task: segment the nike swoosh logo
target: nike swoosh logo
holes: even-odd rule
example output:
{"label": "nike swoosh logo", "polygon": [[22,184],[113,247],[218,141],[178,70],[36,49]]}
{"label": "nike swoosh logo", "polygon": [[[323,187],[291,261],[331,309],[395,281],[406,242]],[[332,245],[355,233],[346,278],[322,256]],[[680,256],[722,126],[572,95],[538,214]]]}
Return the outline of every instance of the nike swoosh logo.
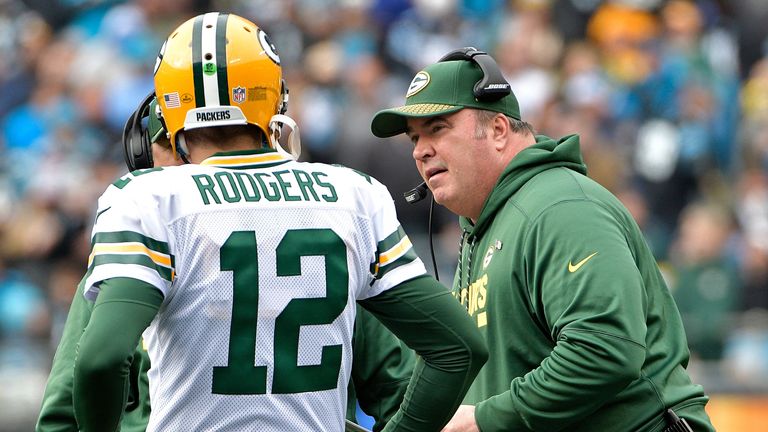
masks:
{"label": "nike swoosh logo", "polygon": [[598,253],[596,252],[595,252],[577,263],[575,265],[573,264],[569,261],[568,268],[568,272],[572,273],[576,271],[580,268],[589,260]]}
{"label": "nike swoosh logo", "polygon": [[102,214],[112,208],[111,207],[111,206],[97,213],[95,219],[94,223],[98,221],[99,216],[103,215]]}

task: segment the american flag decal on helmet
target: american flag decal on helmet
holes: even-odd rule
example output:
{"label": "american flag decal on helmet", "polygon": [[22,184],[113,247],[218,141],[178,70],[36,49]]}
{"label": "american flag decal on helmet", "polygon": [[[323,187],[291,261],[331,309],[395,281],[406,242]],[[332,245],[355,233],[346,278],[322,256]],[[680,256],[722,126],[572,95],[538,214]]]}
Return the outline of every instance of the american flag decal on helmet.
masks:
{"label": "american flag decal on helmet", "polygon": [[163,95],[164,101],[167,108],[176,108],[180,107],[180,100],[178,92],[174,92],[172,93],[167,93]]}

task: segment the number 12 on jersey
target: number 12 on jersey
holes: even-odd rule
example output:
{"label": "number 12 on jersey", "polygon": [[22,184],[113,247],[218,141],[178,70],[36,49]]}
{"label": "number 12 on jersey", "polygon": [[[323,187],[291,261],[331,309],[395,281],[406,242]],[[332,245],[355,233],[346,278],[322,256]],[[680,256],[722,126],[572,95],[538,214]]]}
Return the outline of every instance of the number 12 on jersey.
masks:
{"label": "number 12 on jersey", "polygon": [[[325,260],[325,282],[326,296],[319,298],[293,298],[275,320],[272,394],[312,392],[336,388],[342,359],[342,344],[322,346],[321,364],[300,366],[298,362],[299,335],[302,326],[311,325],[330,324],[343,312],[347,304],[349,275],[346,256],[346,246],[341,238],[330,229],[287,230],[276,250],[276,273],[278,278],[301,275],[301,256],[323,256]],[[233,302],[227,366],[214,366],[213,371],[212,394],[267,394],[267,365],[254,365],[255,360],[259,294],[259,271],[256,233],[252,231],[236,231],[231,234],[220,249],[220,270],[233,272]]]}

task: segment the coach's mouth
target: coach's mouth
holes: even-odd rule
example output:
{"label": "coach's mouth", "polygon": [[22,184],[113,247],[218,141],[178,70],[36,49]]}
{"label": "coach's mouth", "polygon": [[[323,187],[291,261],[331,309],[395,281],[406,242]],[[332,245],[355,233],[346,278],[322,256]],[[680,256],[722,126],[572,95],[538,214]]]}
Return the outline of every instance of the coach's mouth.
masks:
{"label": "coach's mouth", "polygon": [[430,168],[425,171],[425,174],[427,182],[431,182],[433,178],[445,172],[447,172],[447,169],[443,168],[436,167],[434,168]]}

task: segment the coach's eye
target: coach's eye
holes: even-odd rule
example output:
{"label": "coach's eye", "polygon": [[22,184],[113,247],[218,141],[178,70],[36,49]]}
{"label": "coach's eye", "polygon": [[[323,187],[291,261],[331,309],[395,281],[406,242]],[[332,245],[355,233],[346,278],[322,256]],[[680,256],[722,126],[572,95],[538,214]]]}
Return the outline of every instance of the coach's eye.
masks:
{"label": "coach's eye", "polygon": [[445,125],[443,124],[437,124],[433,125],[430,131],[433,135],[434,134],[445,128]]}

